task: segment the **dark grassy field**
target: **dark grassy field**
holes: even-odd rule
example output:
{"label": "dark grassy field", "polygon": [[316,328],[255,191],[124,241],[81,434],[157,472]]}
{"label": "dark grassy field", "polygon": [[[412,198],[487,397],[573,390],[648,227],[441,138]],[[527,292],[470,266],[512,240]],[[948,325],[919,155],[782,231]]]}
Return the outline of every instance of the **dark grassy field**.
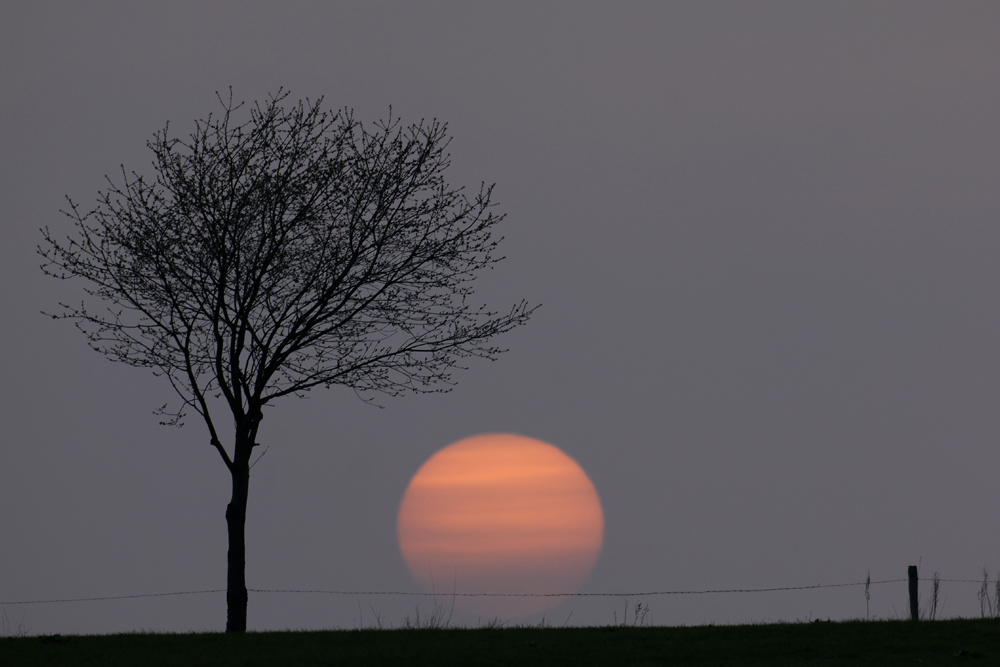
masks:
{"label": "dark grassy field", "polygon": [[205,634],[134,634],[130,635],[0,638],[0,666],[9,667],[24,665],[151,665],[369,665],[576,665],[917,665],[1000,664],[1000,620],[950,620],[930,622],[886,621],[825,622],[732,626],[650,627],[367,630],[343,631],[249,633],[245,635]]}

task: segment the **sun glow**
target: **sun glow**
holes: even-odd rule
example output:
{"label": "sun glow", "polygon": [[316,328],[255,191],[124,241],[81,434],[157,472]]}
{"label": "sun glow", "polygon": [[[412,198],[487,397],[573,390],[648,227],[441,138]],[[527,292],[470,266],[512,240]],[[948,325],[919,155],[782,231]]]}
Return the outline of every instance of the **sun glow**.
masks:
{"label": "sun glow", "polygon": [[[410,482],[399,509],[398,534],[401,551],[413,577],[427,590],[439,593],[563,593],[576,591],[589,575],[603,544],[604,515],[594,486],[578,463],[554,446],[535,439],[509,434],[490,434],[466,438],[439,451],[422,466]],[[557,597],[459,597],[455,606],[468,612],[509,618],[539,612],[556,606],[565,599]]]}

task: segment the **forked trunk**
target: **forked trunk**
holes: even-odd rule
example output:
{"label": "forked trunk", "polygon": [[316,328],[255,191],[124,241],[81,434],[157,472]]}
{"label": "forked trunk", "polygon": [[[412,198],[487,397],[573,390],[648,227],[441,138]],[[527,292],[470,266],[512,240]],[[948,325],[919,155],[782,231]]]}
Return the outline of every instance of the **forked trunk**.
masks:
{"label": "forked trunk", "polygon": [[227,616],[226,633],[245,632],[247,624],[248,595],[245,576],[245,527],[247,506],[249,475],[249,465],[238,456],[233,464],[232,473],[233,488],[232,497],[226,511],[229,541],[228,552],[227,601]]}

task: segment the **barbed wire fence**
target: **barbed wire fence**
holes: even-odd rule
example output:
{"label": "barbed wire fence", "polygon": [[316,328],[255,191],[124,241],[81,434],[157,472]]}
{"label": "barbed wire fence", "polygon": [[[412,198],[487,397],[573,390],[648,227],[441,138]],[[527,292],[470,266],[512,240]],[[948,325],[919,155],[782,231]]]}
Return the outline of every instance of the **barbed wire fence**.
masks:
{"label": "barbed wire fence", "polygon": [[[427,597],[533,597],[553,598],[596,597],[621,598],[663,596],[681,596],[727,594],[748,594],[835,588],[865,587],[867,599],[870,586],[913,581],[909,578],[873,580],[869,578],[865,581],[844,583],[754,588],[728,588],[685,590],[667,590],[607,592],[525,593],[491,593],[487,592],[465,593],[359,590],[315,589],[279,589],[247,588],[249,593],[318,594],[344,596],[394,596]],[[30,600],[16,600],[0,601],[0,605],[30,605],[60,603],[74,603],[207,594],[225,593],[227,589],[206,589],[199,590],[150,593],[124,595]],[[990,583],[1000,587],[1000,579],[945,579],[936,577],[922,580],[947,583],[974,583],[983,586],[984,592]]]}
{"label": "barbed wire fence", "polygon": [[[247,588],[249,594],[321,595],[359,598],[369,596],[434,598],[435,608],[431,616],[421,619],[418,605],[416,622],[412,622],[408,613],[401,628],[432,628],[449,627],[452,613],[439,607],[441,599],[451,599],[453,612],[456,598],[625,598],[624,614],[620,624],[616,610],[614,625],[628,625],[629,599],[662,596],[689,596],[774,593],[825,589],[864,588],[866,622],[875,619],[870,614],[871,587],[908,582],[910,620],[936,620],[940,583],[977,584],[981,618],[1000,618],[1000,573],[992,580],[984,567],[982,579],[942,579],[935,570],[932,578],[922,580],[931,582],[931,594],[926,608],[921,611],[919,605],[917,566],[908,566],[907,578],[872,580],[869,572],[864,581],[842,583],[750,588],[719,588],[676,590],[636,590],[609,592],[522,593],[501,593],[479,592],[475,593],[380,590],[307,589],[297,588]],[[226,588],[84,597],[0,601],[0,636],[25,636],[30,634],[24,623],[24,611],[18,626],[13,624],[7,614],[6,606],[26,606],[62,603],[78,603],[205,595],[226,593]],[[645,625],[650,604],[635,602],[631,625]],[[376,629],[385,629],[380,612],[374,610]],[[362,628],[364,613],[359,599],[358,604]],[[545,627],[544,617],[540,627]]]}

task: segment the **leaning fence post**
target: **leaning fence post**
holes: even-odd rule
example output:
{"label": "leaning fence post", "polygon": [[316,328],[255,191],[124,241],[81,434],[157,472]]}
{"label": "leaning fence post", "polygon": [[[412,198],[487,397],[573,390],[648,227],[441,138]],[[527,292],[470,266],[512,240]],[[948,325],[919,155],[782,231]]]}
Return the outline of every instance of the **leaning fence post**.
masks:
{"label": "leaning fence post", "polygon": [[910,618],[915,621],[919,620],[918,599],[918,571],[916,566],[910,565],[908,569],[909,595],[910,611]]}

